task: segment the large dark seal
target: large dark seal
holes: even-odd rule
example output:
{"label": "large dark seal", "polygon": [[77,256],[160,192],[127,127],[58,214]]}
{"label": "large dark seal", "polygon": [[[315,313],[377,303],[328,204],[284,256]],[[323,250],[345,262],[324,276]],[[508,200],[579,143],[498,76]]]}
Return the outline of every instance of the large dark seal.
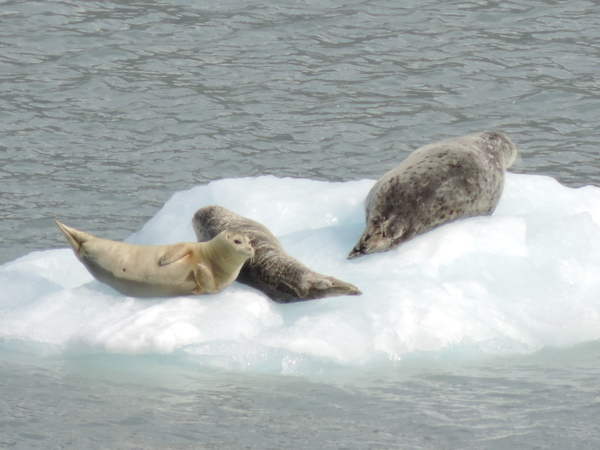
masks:
{"label": "large dark seal", "polygon": [[518,149],[506,134],[499,132],[486,132],[479,134],[448,139],[421,147],[408,156],[403,162],[380,178],[370,191],[366,200],[366,229],[355,247],[349,254],[348,260],[367,254],[390,250],[416,236],[442,224],[461,218],[491,214],[497,206],[503,189],[505,172],[512,164],[518,155]]}
{"label": "large dark seal", "polygon": [[285,303],[315,299],[332,296],[349,295],[358,295],[363,294],[356,287],[333,277],[322,275],[312,270],[288,254],[274,235],[262,224],[239,215],[223,207],[213,205],[202,208],[195,213],[192,221],[194,230],[199,241],[206,241],[224,231],[241,233],[249,237],[255,253],[253,258],[247,261],[242,268],[238,277],[237,281],[250,286],[261,291],[276,302]]}
{"label": "large dark seal", "polygon": [[199,243],[194,242],[155,246],[147,245],[136,245],[99,238],[90,234],[67,226],[57,221],[58,228],[62,231],[77,257],[97,280],[109,285],[122,294],[140,297],[158,297],[200,294],[211,294],[220,292],[235,280],[244,262],[254,254],[248,237],[240,233],[230,232],[221,233],[208,242]]}

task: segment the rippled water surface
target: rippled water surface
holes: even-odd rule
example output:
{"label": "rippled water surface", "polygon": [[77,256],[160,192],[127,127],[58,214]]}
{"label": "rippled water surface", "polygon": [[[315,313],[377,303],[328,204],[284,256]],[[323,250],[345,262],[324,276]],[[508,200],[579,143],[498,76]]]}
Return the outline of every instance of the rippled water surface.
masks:
{"label": "rippled water surface", "polygon": [[[550,175],[569,186],[600,185],[600,64],[600,6],[591,1],[328,1],[110,2],[0,1],[0,264],[34,251],[65,246],[52,221],[60,219],[109,238],[122,239],[141,228],[175,192],[217,179],[266,175],[337,181],[379,177],[419,146],[448,137],[495,129],[506,131],[521,149],[522,160],[512,171]],[[315,380],[201,371],[158,359],[40,358],[21,356],[13,350],[0,351],[0,448],[451,448],[598,448],[598,345],[591,343],[570,351],[548,349],[540,354],[465,363],[425,360],[374,373]]]}
{"label": "rippled water surface", "polygon": [[36,249],[56,247],[60,242],[50,219],[61,218],[118,239],[140,228],[175,191],[215,179],[266,174],[329,180],[377,178],[417,147],[447,137],[500,128],[509,134],[522,149],[522,164],[515,170],[551,174],[572,187],[598,182],[597,139],[600,120],[598,76],[600,13],[595,3],[582,1],[558,2],[400,2],[374,1],[348,2],[193,2],[2,2],[0,13],[0,126],[3,262]]}
{"label": "rippled water surface", "polygon": [[183,365],[175,365],[153,358],[86,357],[65,362],[45,361],[43,366],[20,359],[0,362],[0,387],[4,396],[0,411],[0,447],[11,448],[139,449],[144,448],[195,449],[389,449],[538,449],[555,448],[576,450],[597,448],[600,429],[597,419],[600,406],[598,369],[600,349],[596,343],[570,349],[544,351],[539,354],[470,363],[442,360],[407,361],[393,371],[346,374],[313,380],[302,378],[216,372],[198,372]]}

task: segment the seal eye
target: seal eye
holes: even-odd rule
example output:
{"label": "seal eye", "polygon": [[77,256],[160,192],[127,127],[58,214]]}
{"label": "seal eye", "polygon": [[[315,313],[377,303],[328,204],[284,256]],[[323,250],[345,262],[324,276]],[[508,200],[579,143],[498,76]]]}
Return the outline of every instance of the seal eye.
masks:
{"label": "seal eye", "polygon": [[235,244],[240,245],[242,244],[242,241],[239,239],[235,239],[234,242]]}

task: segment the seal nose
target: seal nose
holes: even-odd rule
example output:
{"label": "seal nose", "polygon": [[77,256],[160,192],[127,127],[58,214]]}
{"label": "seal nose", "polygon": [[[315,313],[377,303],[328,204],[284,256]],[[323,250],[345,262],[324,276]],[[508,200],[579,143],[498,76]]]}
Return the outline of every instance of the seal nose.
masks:
{"label": "seal nose", "polygon": [[365,254],[363,250],[358,246],[356,246],[349,254],[347,257],[348,260],[356,259],[357,258],[364,255]]}

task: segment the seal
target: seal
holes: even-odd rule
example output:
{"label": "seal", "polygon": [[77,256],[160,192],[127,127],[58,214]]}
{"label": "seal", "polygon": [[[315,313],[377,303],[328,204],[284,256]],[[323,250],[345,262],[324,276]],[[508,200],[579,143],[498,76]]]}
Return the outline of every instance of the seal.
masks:
{"label": "seal", "polygon": [[380,178],[371,189],[366,200],[366,229],[347,258],[352,259],[368,254],[390,250],[420,234],[457,219],[490,214],[494,211],[500,199],[503,188],[506,169],[512,165],[519,153],[518,149],[506,134],[499,132],[486,132],[478,134],[448,139],[421,147],[412,153],[399,165]]}
{"label": "seal", "polygon": [[194,230],[199,241],[206,241],[225,231],[241,233],[249,237],[255,253],[254,257],[246,262],[240,272],[237,281],[259,290],[276,302],[285,303],[316,299],[325,297],[345,295],[362,295],[361,291],[355,286],[330,276],[322,275],[312,270],[288,254],[278,240],[264,225],[239,215],[221,206],[211,205],[200,209],[196,212],[192,220]]}
{"label": "seal", "polygon": [[183,295],[206,294],[218,293],[234,281],[245,261],[252,257],[254,253],[248,237],[240,233],[232,232],[222,232],[208,242],[200,243],[194,242],[169,245],[137,245],[100,238],[55,221],[77,257],[97,280],[110,286],[122,294],[139,297],[166,297]]}

